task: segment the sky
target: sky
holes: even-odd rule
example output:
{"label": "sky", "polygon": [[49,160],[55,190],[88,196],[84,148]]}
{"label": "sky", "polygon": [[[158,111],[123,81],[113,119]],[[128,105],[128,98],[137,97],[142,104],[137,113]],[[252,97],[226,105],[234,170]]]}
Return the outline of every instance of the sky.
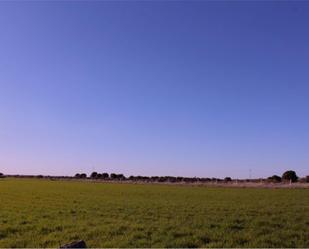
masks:
{"label": "sky", "polygon": [[73,175],[78,172],[92,173],[92,171],[122,173],[126,175],[158,175],[249,178],[265,177],[275,174],[281,175],[285,170],[292,169],[301,177],[309,174],[309,2],[301,1],[130,1],[17,1],[0,3],[0,172],[11,174]]}

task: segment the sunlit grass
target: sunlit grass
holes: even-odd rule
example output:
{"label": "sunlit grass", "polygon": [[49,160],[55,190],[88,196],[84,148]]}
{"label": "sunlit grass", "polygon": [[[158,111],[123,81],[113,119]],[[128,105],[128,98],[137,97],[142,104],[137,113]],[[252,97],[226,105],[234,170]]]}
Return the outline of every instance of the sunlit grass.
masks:
{"label": "sunlit grass", "polygon": [[111,184],[71,181],[27,180],[4,179],[0,181],[0,247],[55,247],[77,239],[84,239],[89,247],[309,247],[309,189],[264,189],[220,188],[181,186],[118,184]]}

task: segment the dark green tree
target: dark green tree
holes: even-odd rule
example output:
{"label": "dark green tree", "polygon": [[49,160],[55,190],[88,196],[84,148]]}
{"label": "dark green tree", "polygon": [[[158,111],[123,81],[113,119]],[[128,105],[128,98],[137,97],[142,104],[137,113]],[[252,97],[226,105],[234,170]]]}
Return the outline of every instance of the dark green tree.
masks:
{"label": "dark green tree", "polygon": [[230,177],[225,177],[224,180],[226,182],[231,182],[232,180],[232,178]]}
{"label": "dark green tree", "polygon": [[87,178],[87,174],[83,173],[81,173],[80,176],[80,178],[84,179]]}
{"label": "dark green tree", "polygon": [[98,174],[97,172],[92,172],[90,177],[93,178],[97,178]]}
{"label": "dark green tree", "polygon": [[110,176],[111,179],[117,179],[117,174],[113,173],[111,173]]}
{"label": "dark green tree", "polygon": [[116,177],[118,180],[125,180],[126,179],[124,175],[122,174],[117,174]]}
{"label": "dark green tree", "polygon": [[102,173],[102,178],[104,179],[108,179],[109,178],[109,174],[107,173]]}
{"label": "dark green tree", "polygon": [[96,177],[96,178],[101,179],[102,178],[102,174],[100,173],[98,173]]}
{"label": "dark green tree", "polygon": [[297,176],[295,171],[289,170],[285,172],[284,172],[282,176],[282,180],[284,181],[288,181],[295,182],[298,180],[298,176]]}
{"label": "dark green tree", "polygon": [[280,176],[274,175],[270,177],[268,177],[268,179],[269,181],[274,182],[281,182],[281,180],[282,180]]}

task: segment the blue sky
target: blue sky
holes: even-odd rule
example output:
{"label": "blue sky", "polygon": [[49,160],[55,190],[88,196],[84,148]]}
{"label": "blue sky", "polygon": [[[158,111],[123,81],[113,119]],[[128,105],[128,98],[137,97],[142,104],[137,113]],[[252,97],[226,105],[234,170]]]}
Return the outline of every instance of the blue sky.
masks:
{"label": "blue sky", "polygon": [[309,45],[309,2],[268,1],[162,1],[42,2],[0,2],[0,171],[7,173],[71,175],[77,172],[112,172],[137,175],[173,175],[215,177],[248,177],[250,168],[254,177],[263,177],[293,169],[300,175],[309,175]]}

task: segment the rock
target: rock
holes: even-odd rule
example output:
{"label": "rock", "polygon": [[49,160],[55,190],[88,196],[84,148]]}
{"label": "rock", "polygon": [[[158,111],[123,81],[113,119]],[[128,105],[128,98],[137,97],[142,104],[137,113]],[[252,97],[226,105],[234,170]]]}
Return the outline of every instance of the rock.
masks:
{"label": "rock", "polygon": [[77,241],[75,241],[68,244],[66,244],[60,247],[61,248],[87,248],[85,241],[81,240]]}

